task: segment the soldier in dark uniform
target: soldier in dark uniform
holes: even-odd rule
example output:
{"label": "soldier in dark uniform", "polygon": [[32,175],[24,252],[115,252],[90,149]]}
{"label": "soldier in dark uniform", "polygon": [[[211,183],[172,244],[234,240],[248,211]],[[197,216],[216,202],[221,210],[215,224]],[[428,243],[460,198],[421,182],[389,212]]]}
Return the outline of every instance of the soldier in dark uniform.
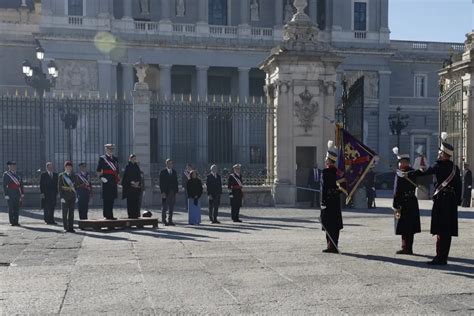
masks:
{"label": "soldier in dark uniform", "polygon": [[338,243],[340,231],[343,227],[340,199],[340,191],[337,186],[337,169],[335,165],[337,158],[337,154],[333,147],[333,141],[328,141],[328,150],[325,163],[325,168],[322,172],[321,183],[321,221],[323,228],[326,232],[327,248],[322,252],[329,253],[338,253]]}
{"label": "soldier in dark uniform", "polygon": [[75,204],[77,201],[77,194],[76,190],[78,185],[76,177],[73,172],[73,167],[71,161],[66,161],[64,164],[65,171],[58,175],[58,190],[60,195],[61,201],[64,232],[75,232],[73,228],[74,220],[74,212]]}
{"label": "soldier in dark uniform", "polygon": [[376,208],[375,203],[376,192],[375,185],[375,174],[371,168],[367,173],[366,175],[364,185],[365,183],[365,187],[367,198],[367,207],[370,209]]}
{"label": "soldier in dark uniform", "polygon": [[469,164],[465,162],[464,166],[463,179],[463,192],[462,207],[470,207],[471,205],[471,200],[472,180],[472,173],[470,169],[469,168]]}
{"label": "soldier in dark uniform", "polygon": [[443,132],[441,135],[442,143],[439,150],[438,159],[435,164],[424,171],[420,170],[412,171],[416,176],[423,175],[435,175],[436,179],[436,189],[433,195],[433,203],[431,219],[431,234],[437,235],[436,251],[436,255],[433,260],[427,263],[433,265],[446,265],[448,259],[452,238],[452,236],[458,236],[458,207],[461,203],[462,186],[459,168],[451,161],[454,151],[454,147],[446,142],[447,134]]}
{"label": "soldier in dark uniform", "polygon": [[207,187],[207,191],[209,203],[209,218],[212,224],[220,224],[217,218],[218,216],[218,209],[220,204],[220,200],[222,192],[222,185],[221,176],[217,172],[217,165],[212,165],[210,169],[211,172],[208,174],[206,183]]}
{"label": "soldier in dark uniform", "polygon": [[140,205],[139,201],[142,190],[141,184],[142,182],[141,171],[137,163],[137,159],[135,154],[131,154],[129,160],[129,162],[125,169],[123,176],[122,182],[123,192],[123,199],[127,199],[127,212],[129,218],[140,218]]}
{"label": "soldier in dark uniform", "polygon": [[107,219],[111,220],[115,220],[113,214],[114,200],[117,198],[118,194],[117,186],[120,181],[118,160],[113,154],[114,144],[107,144],[104,145],[106,153],[102,156],[100,156],[97,168],[97,172],[102,184],[103,213],[103,216]]}
{"label": "soldier in dark uniform", "polygon": [[230,174],[228,178],[228,189],[230,190],[229,194],[231,206],[231,217],[234,222],[242,222],[239,217],[240,209],[242,205],[243,195],[243,181],[241,173],[241,165],[236,163],[233,167],[233,173]]}
{"label": "soldier in dark uniform", "polygon": [[48,162],[46,165],[46,171],[41,174],[40,181],[41,202],[44,213],[44,220],[46,224],[56,225],[54,218],[54,211],[56,204],[57,197],[58,191],[58,173],[54,172],[54,168],[52,162]]}
{"label": "soldier in dark uniform", "polygon": [[318,167],[318,164],[315,162],[312,169],[310,171],[308,175],[308,179],[307,184],[309,189],[318,190],[316,191],[311,191],[311,197],[310,208],[314,207],[319,208],[320,206],[320,191],[319,193],[320,185],[321,171]]}
{"label": "soldier in dark uniform", "polygon": [[16,174],[16,162],[12,161],[8,161],[7,166],[8,170],[4,172],[3,177],[3,189],[5,197],[4,197],[8,204],[9,212],[9,221],[12,226],[19,226],[19,210],[21,206],[22,202],[24,196],[23,183],[19,175]]}
{"label": "soldier in dark uniform", "polygon": [[78,196],[78,206],[79,216],[80,220],[88,220],[88,213],[89,203],[92,193],[92,185],[90,184],[90,180],[89,175],[87,171],[87,163],[80,163],[79,166],[80,169],[77,175],[78,186],[77,190]]}
{"label": "soldier in dark uniform", "polygon": [[[396,252],[398,254],[413,254],[413,247],[414,235],[421,231],[419,206],[418,205],[418,200],[415,194],[416,185],[416,178],[414,174],[410,174],[406,177],[401,177],[398,175],[395,176],[395,180],[393,202],[392,206],[395,213],[395,235],[402,235],[402,249]],[[396,146],[393,150],[398,160],[398,173],[403,172],[409,172],[415,170],[410,167],[410,157],[406,154],[399,154],[399,150]]]}

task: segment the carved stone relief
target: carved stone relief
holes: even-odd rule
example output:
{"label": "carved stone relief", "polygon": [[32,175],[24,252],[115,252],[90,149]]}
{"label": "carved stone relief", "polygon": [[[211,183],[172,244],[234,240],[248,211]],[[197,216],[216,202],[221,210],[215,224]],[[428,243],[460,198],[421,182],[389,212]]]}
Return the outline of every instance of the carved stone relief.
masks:
{"label": "carved stone relief", "polygon": [[60,74],[57,80],[56,86],[56,90],[70,91],[74,92],[97,91],[98,89],[98,70],[97,63],[93,61],[73,60],[59,60],[61,59],[55,61],[57,65]]}
{"label": "carved stone relief", "polygon": [[313,101],[314,96],[309,91],[306,87],[303,92],[299,94],[300,101],[296,101],[294,107],[295,115],[298,119],[305,132],[307,132],[312,129],[312,124],[317,113],[319,109],[319,104],[315,101]]}

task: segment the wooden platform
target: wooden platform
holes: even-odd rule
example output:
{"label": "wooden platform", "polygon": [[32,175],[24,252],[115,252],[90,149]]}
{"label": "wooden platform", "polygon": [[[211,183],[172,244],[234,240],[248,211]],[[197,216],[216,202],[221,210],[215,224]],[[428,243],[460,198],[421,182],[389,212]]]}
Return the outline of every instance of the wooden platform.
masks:
{"label": "wooden platform", "polygon": [[154,228],[158,228],[158,218],[142,218],[134,219],[122,218],[124,219],[109,220],[105,219],[91,220],[79,220],[78,223],[80,229],[87,229],[100,230],[103,228],[111,229],[112,228],[125,228],[134,227],[141,228],[145,226],[151,226]]}

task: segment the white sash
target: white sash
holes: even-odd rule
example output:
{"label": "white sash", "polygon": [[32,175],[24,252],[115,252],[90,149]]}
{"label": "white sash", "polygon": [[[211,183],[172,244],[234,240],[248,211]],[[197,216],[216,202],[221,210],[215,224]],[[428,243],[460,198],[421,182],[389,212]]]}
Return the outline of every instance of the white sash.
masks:
{"label": "white sash", "polygon": [[76,192],[74,186],[73,182],[72,181],[69,176],[65,173],[63,174],[63,178],[68,186],[69,186],[74,193]]}
{"label": "white sash", "polygon": [[16,185],[20,186],[21,184],[18,178],[13,174],[9,171],[6,172],[6,173]]}
{"label": "white sash", "polygon": [[234,173],[231,174],[231,175],[235,180],[240,187],[243,187],[243,184],[242,183]]}
{"label": "white sash", "polygon": [[185,169],[184,174],[187,178],[189,181],[191,173],[186,170]]}
{"label": "white sash", "polygon": [[78,174],[78,176],[81,180],[83,183],[84,184],[88,185],[89,187],[89,181],[85,178],[87,177],[85,177],[80,174]]}
{"label": "white sash", "polygon": [[103,156],[104,160],[111,169],[115,172],[117,171],[117,169],[115,165],[113,164],[115,163],[113,163],[108,160],[106,155]]}

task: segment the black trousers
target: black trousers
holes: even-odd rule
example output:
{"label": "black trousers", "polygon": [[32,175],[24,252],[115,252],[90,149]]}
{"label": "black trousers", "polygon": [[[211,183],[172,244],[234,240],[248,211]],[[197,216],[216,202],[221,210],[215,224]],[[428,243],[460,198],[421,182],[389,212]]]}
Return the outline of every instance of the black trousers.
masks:
{"label": "black trousers", "polygon": [[215,195],[217,196],[212,196],[212,199],[209,199],[209,219],[212,221],[217,221],[218,214],[218,210],[220,205],[220,195]]}
{"label": "black trousers", "polygon": [[470,196],[468,197],[463,197],[463,198],[461,206],[464,207],[470,207],[471,205],[471,198]]}
{"label": "black trousers", "polygon": [[75,199],[66,199],[64,204],[63,202],[62,205],[62,210],[63,224],[64,230],[68,231],[72,231],[73,229],[74,219],[74,215]]}
{"label": "black trousers", "polygon": [[441,261],[447,261],[449,255],[452,238],[452,236],[448,235],[437,235],[436,252],[436,259],[437,259]]}
{"label": "black trousers", "polygon": [[85,220],[88,219],[89,198],[88,196],[83,196],[79,195],[78,204],[79,217],[81,220]]}
{"label": "black trousers", "polygon": [[44,219],[45,223],[49,223],[47,224],[53,223],[55,222],[54,218],[54,214],[55,206],[52,202],[53,201],[44,200]]}
{"label": "black trousers", "polygon": [[[328,230],[326,234],[327,248],[328,249],[336,249],[336,248],[338,245],[340,230]],[[328,235],[329,233],[330,237]],[[331,240],[332,237],[332,242]],[[334,244],[333,242],[334,240]]]}
{"label": "black trousers", "polygon": [[18,225],[19,223],[19,215],[20,203],[20,199],[15,197],[10,197],[8,201],[9,215],[9,220],[10,224],[14,225]]}
{"label": "black trousers", "polygon": [[108,200],[103,199],[103,216],[107,219],[113,219],[114,217],[113,215],[114,199]]}
{"label": "black trousers", "polygon": [[231,205],[231,217],[233,221],[239,220],[240,209],[242,204],[242,199],[240,198],[232,198],[230,199]]}
{"label": "black trousers", "polygon": [[166,197],[165,199],[162,199],[162,222],[165,223],[167,222],[166,217],[168,211],[168,222],[173,222],[173,215],[175,203],[176,195],[176,193],[172,192],[170,192]]}
{"label": "black trousers", "polygon": [[368,208],[372,208],[375,207],[375,193],[371,188],[366,190],[367,200],[367,206]]}
{"label": "black trousers", "polygon": [[403,234],[402,237],[402,249],[408,251],[412,252],[413,250],[414,234]]}
{"label": "black trousers", "polygon": [[138,218],[140,217],[139,198],[138,196],[134,197],[127,197],[127,209],[128,217],[131,218]]}

